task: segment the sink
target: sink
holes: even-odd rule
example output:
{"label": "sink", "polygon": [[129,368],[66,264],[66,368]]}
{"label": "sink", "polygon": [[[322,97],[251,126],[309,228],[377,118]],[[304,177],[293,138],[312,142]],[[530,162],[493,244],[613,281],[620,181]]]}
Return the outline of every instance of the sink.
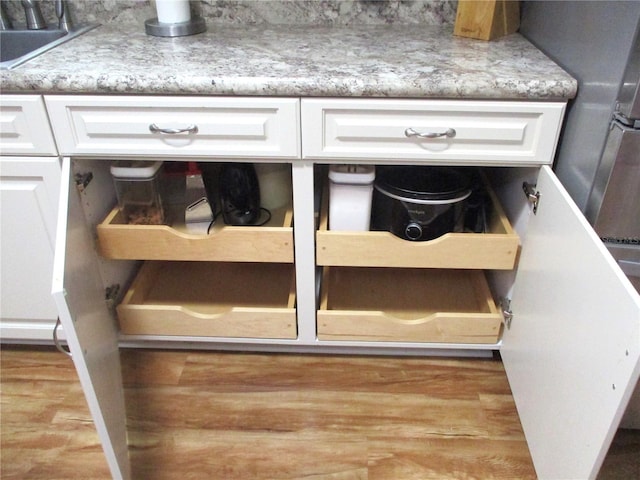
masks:
{"label": "sink", "polygon": [[0,70],[6,70],[14,68],[39,55],[88,31],[98,26],[97,24],[77,27],[67,32],[67,31],[60,29],[26,30],[4,30],[0,31]]}

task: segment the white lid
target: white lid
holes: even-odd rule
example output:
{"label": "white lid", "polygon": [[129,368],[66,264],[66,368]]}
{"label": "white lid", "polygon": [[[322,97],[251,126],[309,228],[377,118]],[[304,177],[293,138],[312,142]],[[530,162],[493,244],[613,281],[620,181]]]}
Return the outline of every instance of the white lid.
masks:
{"label": "white lid", "polygon": [[143,161],[134,160],[130,161],[119,161],[118,163],[111,165],[110,170],[113,177],[120,178],[133,178],[137,179],[146,178],[152,178],[158,171],[161,167],[163,163],[162,161]]}
{"label": "white lid", "polygon": [[370,165],[331,165],[329,171],[329,178],[333,183],[356,184],[368,184],[373,182],[375,178],[375,167]]}

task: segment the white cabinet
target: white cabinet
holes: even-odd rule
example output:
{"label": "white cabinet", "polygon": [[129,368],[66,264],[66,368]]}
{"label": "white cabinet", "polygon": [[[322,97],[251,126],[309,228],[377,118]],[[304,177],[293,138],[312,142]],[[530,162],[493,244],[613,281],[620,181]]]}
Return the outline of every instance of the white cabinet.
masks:
{"label": "white cabinet", "polygon": [[52,118],[52,125],[61,155],[125,155],[129,156],[174,155],[214,158],[295,158],[299,156],[298,99],[258,98],[158,97],[67,96],[46,97],[47,107]]}
{"label": "white cabinet", "polygon": [[98,259],[96,255],[92,235],[83,214],[81,201],[71,174],[70,163],[67,158],[62,166],[61,195],[52,290],[75,366],[113,478],[118,479],[131,479],[127,446],[124,395],[118,346],[117,328],[112,316],[112,312],[105,301],[105,292]]}
{"label": "white cabinet", "polygon": [[5,341],[51,342],[53,329],[57,316],[57,311],[51,296],[50,280],[52,276],[60,176],[60,166],[42,97],[22,95],[10,96],[4,95],[0,102],[0,221],[0,271],[2,287],[0,291],[0,337]]}
{"label": "white cabinet", "polygon": [[304,99],[302,111],[303,121],[303,158],[337,160],[374,159],[389,162],[408,160],[421,160],[440,164],[533,165],[548,164],[552,161],[565,107],[563,102],[466,101],[382,99]]}
{"label": "white cabinet", "polygon": [[0,154],[5,155],[42,155],[46,156],[57,155],[56,145],[50,128],[46,110],[41,96],[33,95],[3,95],[0,101]]}
{"label": "white cabinet", "polygon": [[540,478],[594,478],[600,468],[640,374],[640,298],[551,170],[543,167],[536,182],[541,196],[536,214],[530,216],[520,258],[511,304],[513,317],[504,333],[500,351],[537,473]]}
{"label": "white cabinet", "polygon": [[[109,151],[108,143],[96,151],[89,145],[61,142],[73,157],[65,159],[58,237],[54,293],[75,361],[115,478],[130,478],[126,451],[125,418],[116,357],[119,341],[196,344],[226,348],[307,351],[426,353],[435,349],[452,351],[501,350],[538,474],[543,478],[595,476],[640,372],[640,300],[548,167],[554,150],[564,105],[558,103],[366,100],[316,99],[273,99],[276,104],[291,105],[290,113],[280,118],[291,132],[302,132],[301,147],[270,157],[270,161],[290,162],[293,181],[293,223],[277,226],[275,239],[269,240],[269,229],[250,233],[278,245],[281,239],[293,244],[293,258],[266,261],[295,269],[295,290],[286,284],[278,307],[295,316],[297,336],[255,335],[202,334],[201,327],[182,330],[171,319],[182,314],[163,311],[144,320],[168,322],[170,328],[162,334],[134,334],[119,337],[116,317],[104,300],[105,288],[119,275],[124,286],[129,275],[121,261],[109,262],[101,245],[102,256],[96,255],[94,227],[116,230],[122,227],[105,220],[111,206],[98,205],[114,195],[101,193],[105,180],[105,159],[141,155],[134,140],[129,151],[124,138]],[[492,231],[477,238],[451,237],[412,250],[420,259],[419,269],[409,270],[407,246],[376,232],[333,234],[315,219],[321,166],[335,162],[403,164],[454,163],[457,151],[464,165],[484,165],[494,191],[497,212]],[[404,287],[411,290],[413,280],[424,287],[446,277],[461,290],[467,289],[480,312],[474,312],[448,291],[446,303],[464,307],[464,316],[452,311],[426,319],[397,322],[384,316],[385,305],[362,309],[355,294],[341,295],[331,312],[332,295],[319,292],[344,278],[353,285],[358,268],[383,281],[387,272],[408,273]],[[82,97],[48,97],[53,124],[73,130],[78,123],[66,120],[77,103],[92,111],[89,99],[83,103]],[[131,243],[143,242],[136,248],[162,256],[173,248],[162,244],[175,234],[165,231],[148,232],[156,240],[146,245],[137,232],[126,231]],[[203,150],[183,150],[178,145],[154,151],[160,158],[199,159]],[[202,100],[185,98],[139,99],[140,110],[165,103],[174,109]],[[80,193],[73,183],[74,166],[93,171],[94,180]],[[407,127],[426,134],[439,127],[456,129],[456,136],[432,138],[405,136]],[[211,270],[229,268],[196,241],[181,240],[214,263]],[[523,180],[535,184],[540,197],[536,214],[523,191]],[[338,137],[360,144],[356,149],[333,150],[325,147]],[[512,320],[504,322],[498,305],[501,297],[511,297]],[[271,312],[252,312],[242,329],[256,322],[256,332]],[[136,116],[136,97],[110,99],[115,106],[124,101]],[[347,104],[350,115],[326,119]],[[468,319],[484,326],[478,333],[470,332]],[[374,123],[379,142],[362,125]],[[330,125],[356,125],[336,134]],[[125,298],[130,299],[149,288],[146,283]],[[357,244],[370,253],[357,258]],[[251,161],[246,150],[235,159]],[[451,329],[451,336],[436,337],[442,330]],[[431,114],[448,120],[433,124]],[[375,249],[388,249],[388,255],[375,255]],[[413,298],[428,310],[422,295]],[[569,442],[566,432],[581,432]],[[465,131],[465,111],[472,125]],[[261,274],[257,264],[248,271]],[[392,275],[399,285],[403,275]],[[143,269],[157,272],[151,263]],[[127,299],[119,307],[130,308]]]}
{"label": "white cabinet", "polygon": [[53,326],[57,317],[57,311],[51,295],[51,281],[55,241],[55,230],[60,178],[60,165],[57,157],[44,158],[34,157],[0,157],[0,271],[2,287],[0,291],[0,335],[4,341],[15,340],[51,340]]}

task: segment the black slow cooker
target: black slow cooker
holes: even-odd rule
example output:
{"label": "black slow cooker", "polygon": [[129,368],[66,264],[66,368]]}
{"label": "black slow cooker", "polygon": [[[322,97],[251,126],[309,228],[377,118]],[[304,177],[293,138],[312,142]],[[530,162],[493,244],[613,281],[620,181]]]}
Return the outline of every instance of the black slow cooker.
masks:
{"label": "black slow cooker", "polygon": [[428,241],[449,232],[463,231],[466,200],[471,194],[471,176],[461,169],[446,167],[400,166],[378,167],[374,188],[372,204],[372,230],[381,230],[388,231],[401,238],[413,241]]}

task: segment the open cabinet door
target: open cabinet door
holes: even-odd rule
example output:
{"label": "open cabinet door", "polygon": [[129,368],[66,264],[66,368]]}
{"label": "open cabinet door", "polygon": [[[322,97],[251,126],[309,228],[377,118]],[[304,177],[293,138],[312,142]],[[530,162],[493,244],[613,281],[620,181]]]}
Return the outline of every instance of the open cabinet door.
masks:
{"label": "open cabinet door", "polygon": [[532,214],[524,241],[511,303],[513,318],[509,328],[505,328],[501,354],[537,473],[540,479],[577,479],[596,478],[640,373],[640,298],[549,167],[542,167],[536,188],[541,194],[536,214]]}
{"label": "open cabinet door", "polygon": [[77,190],[71,174],[71,161],[67,157],[63,161],[58,223],[54,264],[53,294],[76,369],[104,450],[113,479],[130,479],[130,467],[127,447],[125,406],[118,345],[117,330],[113,317],[109,311],[93,245],[94,241],[85,222]]}

